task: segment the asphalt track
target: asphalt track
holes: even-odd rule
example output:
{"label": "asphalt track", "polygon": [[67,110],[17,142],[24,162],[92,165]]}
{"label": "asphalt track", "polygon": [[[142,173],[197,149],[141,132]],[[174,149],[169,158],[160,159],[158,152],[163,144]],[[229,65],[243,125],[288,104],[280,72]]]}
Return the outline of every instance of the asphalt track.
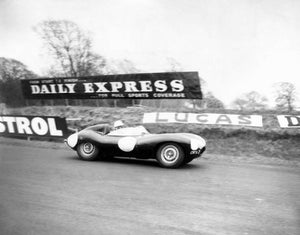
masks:
{"label": "asphalt track", "polygon": [[169,170],[160,168],[156,162],[150,161],[126,160],[116,160],[108,162],[85,162],[77,159],[75,152],[62,148],[54,149],[6,145],[0,144],[0,234],[136,234],[279,234],[300,234],[300,167],[251,164],[247,163],[227,163],[223,161],[212,161],[208,159],[200,159],[181,169]]}

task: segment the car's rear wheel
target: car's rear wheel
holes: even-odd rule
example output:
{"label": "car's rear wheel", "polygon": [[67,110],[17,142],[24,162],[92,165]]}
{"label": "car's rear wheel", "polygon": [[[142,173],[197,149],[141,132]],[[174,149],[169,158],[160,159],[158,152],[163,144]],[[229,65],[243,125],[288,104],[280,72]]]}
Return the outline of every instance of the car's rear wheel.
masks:
{"label": "car's rear wheel", "polygon": [[160,165],[160,166],[168,168],[176,168],[180,166],[183,162],[185,156],[182,147],[175,143],[168,143],[161,145],[158,149],[156,156],[157,159]]}
{"label": "car's rear wheel", "polygon": [[77,153],[80,159],[88,161],[92,161],[97,159],[99,152],[99,148],[94,144],[90,142],[82,142],[84,143],[80,143],[77,147]]}

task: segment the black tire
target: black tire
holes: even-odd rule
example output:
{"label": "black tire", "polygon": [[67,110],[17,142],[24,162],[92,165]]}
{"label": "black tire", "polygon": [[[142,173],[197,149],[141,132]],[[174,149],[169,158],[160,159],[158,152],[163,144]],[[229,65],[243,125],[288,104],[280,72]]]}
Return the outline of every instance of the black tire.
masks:
{"label": "black tire", "polygon": [[181,146],[175,143],[168,143],[161,145],[158,149],[156,156],[157,159],[160,166],[167,168],[176,168],[180,166],[183,163],[185,156],[184,152]]}
{"label": "black tire", "polygon": [[77,147],[77,153],[80,159],[87,161],[93,161],[97,159],[98,157],[99,152],[99,148],[97,146],[90,142],[81,142]]}

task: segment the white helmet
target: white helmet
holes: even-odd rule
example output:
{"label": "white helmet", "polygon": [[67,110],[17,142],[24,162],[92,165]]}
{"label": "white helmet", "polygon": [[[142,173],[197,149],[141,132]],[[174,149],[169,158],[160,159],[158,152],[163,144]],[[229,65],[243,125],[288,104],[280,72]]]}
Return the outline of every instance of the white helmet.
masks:
{"label": "white helmet", "polygon": [[124,126],[124,124],[122,120],[119,120],[115,121],[113,127],[114,125],[115,130],[116,129],[120,128]]}

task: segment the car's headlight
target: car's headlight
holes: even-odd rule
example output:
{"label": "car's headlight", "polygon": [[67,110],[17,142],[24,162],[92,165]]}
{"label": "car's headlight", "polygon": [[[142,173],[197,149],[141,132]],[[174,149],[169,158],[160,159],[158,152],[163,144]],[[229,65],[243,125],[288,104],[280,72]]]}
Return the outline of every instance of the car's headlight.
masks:
{"label": "car's headlight", "polygon": [[72,148],[73,148],[77,145],[78,139],[78,135],[79,134],[75,133],[71,135],[67,138],[67,144]]}
{"label": "car's headlight", "polygon": [[202,137],[200,140],[199,138],[200,148],[200,149],[204,148],[206,146],[206,142]]}
{"label": "car's headlight", "polygon": [[200,138],[196,139],[191,139],[191,148],[192,150],[196,150],[200,148],[201,149],[206,146],[206,142],[203,138]]}

